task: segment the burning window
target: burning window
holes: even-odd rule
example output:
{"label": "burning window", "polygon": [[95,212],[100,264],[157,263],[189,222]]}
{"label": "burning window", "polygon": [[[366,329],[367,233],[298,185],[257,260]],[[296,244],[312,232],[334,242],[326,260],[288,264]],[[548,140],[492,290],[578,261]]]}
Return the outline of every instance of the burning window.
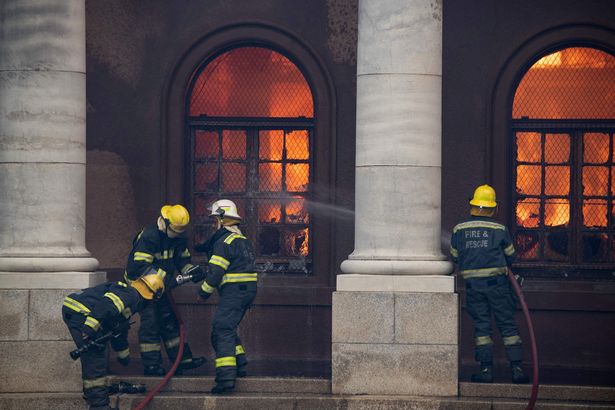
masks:
{"label": "burning window", "polygon": [[615,157],[614,152],[615,136],[615,57],[600,50],[581,47],[562,49],[539,59],[527,72],[517,88],[513,105],[514,164],[513,173],[513,188],[516,246],[522,261],[545,262],[559,262],[576,265],[615,262],[615,212],[613,199],[615,195]]}
{"label": "burning window", "polygon": [[225,52],[210,60],[195,76],[189,96],[189,123],[191,132],[192,196],[196,225],[194,242],[199,243],[212,234],[206,207],[217,199],[226,198],[235,201],[244,220],[242,228],[255,245],[260,267],[263,271],[285,273],[309,273],[311,269],[311,254],[310,249],[311,223],[308,204],[311,193],[313,130],[313,99],[311,89],[299,68],[287,57],[275,51],[262,47],[240,47]]}

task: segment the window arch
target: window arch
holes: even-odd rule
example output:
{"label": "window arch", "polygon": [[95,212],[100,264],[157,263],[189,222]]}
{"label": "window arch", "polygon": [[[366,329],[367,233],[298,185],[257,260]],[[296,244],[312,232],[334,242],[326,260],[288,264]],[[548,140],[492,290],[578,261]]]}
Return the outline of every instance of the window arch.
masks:
{"label": "window arch", "polygon": [[548,266],[567,265],[582,269],[611,268],[615,262],[615,157],[614,153],[615,109],[615,57],[605,51],[588,47],[566,47],[537,58],[524,74],[515,91],[512,107],[512,204],[512,219],[516,244],[522,263]]}
{"label": "window arch", "polygon": [[312,219],[307,206],[312,194],[314,143],[314,99],[312,90],[300,67],[287,55],[264,45],[242,45],[221,51],[205,62],[193,77],[187,98],[187,106],[190,145],[190,185],[191,207],[195,216],[194,242],[200,242],[212,234],[207,208],[216,199],[227,198],[235,201],[245,221],[244,228],[256,245],[257,261],[262,271],[280,273],[312,273]]}

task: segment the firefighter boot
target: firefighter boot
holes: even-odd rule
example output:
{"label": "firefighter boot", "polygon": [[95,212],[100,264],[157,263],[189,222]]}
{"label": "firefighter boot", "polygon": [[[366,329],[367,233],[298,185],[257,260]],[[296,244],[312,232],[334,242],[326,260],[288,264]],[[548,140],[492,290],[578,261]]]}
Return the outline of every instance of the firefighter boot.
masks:
{"label": "firefighter boot", "polygon": [[492,364],[490,363],[481,363],[480,369],[480,373],[471,375],[471,381],[477,383],[493,383]]}
{"label": "firefighter boot", "polygon": [[183,375],[186,371],[197,368],[203,365],[208,361],[205,357],[193,357],[189,361],[180,363],[175,373],[177,375]]}
{"label": "firefighter boot", "polygon": [[211,393],[215,395],[222,394],[233,391],[235,386],[235,382],[233,381],[220,381],[222,382],[217,382],[215,386],[212,388]]}
{"label": "firefighter boot", "polygon": [[153,365],[149,366],[145,366],[144,369],[144,376],[155,376],[162,377],[166,375],[166,371],[162,366],[158,365]]}
{"label": "firefighter boot", "polygon": [[516,384],[524,384],[529,382],[529,378],[528,377],[524,372],[521,366],[521,363],[512,363],[511,366],[512,378],[512,382]]}

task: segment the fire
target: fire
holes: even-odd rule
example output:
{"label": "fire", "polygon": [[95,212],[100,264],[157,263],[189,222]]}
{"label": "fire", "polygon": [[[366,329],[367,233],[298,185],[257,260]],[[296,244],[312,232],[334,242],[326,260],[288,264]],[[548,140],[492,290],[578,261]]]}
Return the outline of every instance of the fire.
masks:
{"label": "fire", "polygon": [[313,98],[309,85],[299,68],[289,59],[276,51],[260,47],[241,47],[223,53],[207,64],[195,81],[192,89],[190,109],[190,116],[206,115],[211,116],[240,117],[313,117]]}
{"label": "fire", "polygon": [[513,107],[513,118],[518,119],[524,117],[546,119],[584,118],[589,119],[604,119],[615,118],[615,57],[600,50],[583,47],[572,47],[555,52],[540,59],[528,70],[516,90]]}
{"label": "fire", "polygon": [[[257,199],[256,205],[258,217],[262,255],[307,257],[309,248],[309,228],[300,226],[310,224],[305,197],[295,193],[307,193],[309,189],[310,173],[310,132],[305,129],[259,129],[257,139],[258,155],[256,175],[257,187],[251,182],[253,174],[248,156],[252,147],[246,130],[223,130],[220,145],[217,131],[197,131],[195,137],[194,158],[213,162],[196,164],[196,176],[195,189],[200,192],[212,191],[241,193],[250,190],[267,197]],[[190,116],[278,118],[314,118],[314,100],[309,84],[298,66],[281,53],[262,47],[239,47],[221,54],[207,64],[194,81],[190,98]],[[195,202],[201,214],[202,203]]]}

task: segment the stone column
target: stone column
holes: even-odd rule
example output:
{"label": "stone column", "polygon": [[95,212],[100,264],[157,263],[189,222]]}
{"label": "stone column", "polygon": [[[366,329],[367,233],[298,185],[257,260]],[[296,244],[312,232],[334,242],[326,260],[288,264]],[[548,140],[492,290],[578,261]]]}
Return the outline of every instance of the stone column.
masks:
{"label": "stone column", "polygon": [[355,220],[355,250],[340,267],[345,274],[337,276],[337,290],[333,296],[333,389],[335,393],[366,394],[457,395],[457,297],[452,276],[445,276],[454,270],[441,251],[441,120],[442,10],[441,0],[359,0],[357,83],[357,122]]}
{"label": "stone column", "polygon": [[77,363],[69,359],[68,352],[73,345],[62,321],[60,311],[63,297],[73,290],[104,282],[105,272],[96,272],[99,262],[85,249],[85,138],[86,122],[85,73],[85,0],[3,0],[0,4],[0,358],[0,392],[37,391],[79,391],[81,386]]}

